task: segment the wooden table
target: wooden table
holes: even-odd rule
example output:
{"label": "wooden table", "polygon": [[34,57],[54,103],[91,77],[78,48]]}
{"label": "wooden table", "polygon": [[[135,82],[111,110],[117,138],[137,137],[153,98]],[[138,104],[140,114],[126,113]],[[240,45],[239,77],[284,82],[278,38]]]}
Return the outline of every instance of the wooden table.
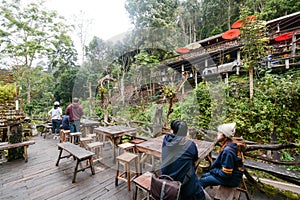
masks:
{"label": "wooden table", "polygon": [[52,123],[48,123],[44,124],[38,125],[42,127],[42,129],[40,135],[41,137],[43,133],[44,135],[44,140],[46,138],[47,132],[50,136],[52,132]]}
{"label": "wooden table", "polygon": [[83,131],[83,136],[87,136],[85,135],[89,134],[93,133],[93,130],[94,128],[99,126],[100,122],[87,119],[81,119],[80,122],[80,124],[83,130],[82,133]]}
{"label": "wooden table", "polygon": [[127,135],[135,135],[136,133],[136,128],[121,126],[107,126],[105,127],[98,127],[94,129],[94,132],[97,136],[98,139],[100,134],[101,135],[102,135],[108,138],[109,138],[112,143],[113,151],[113,159],[115,163],[115,147],[120,143],[121,139],[122,136]]}
{"label": "wooden table", "polygon": [[[161,159],[162,149],[162,144],[164,136],[159,136],[161,137],[153,138],[152,138],[142,143],[138,144],[136,144],[136,148],[138,152],[148,155],[154,156]],[[194,139],[192,140],[196,143],[198,151],[198,155],[199,159],[198,158],[197,165],[198,165],[200,161],[204,159],[210,154],[214,147],[216,143],[217,142],[211,142]],[[140,160],[143,160],[143,158],[140,158]]]}

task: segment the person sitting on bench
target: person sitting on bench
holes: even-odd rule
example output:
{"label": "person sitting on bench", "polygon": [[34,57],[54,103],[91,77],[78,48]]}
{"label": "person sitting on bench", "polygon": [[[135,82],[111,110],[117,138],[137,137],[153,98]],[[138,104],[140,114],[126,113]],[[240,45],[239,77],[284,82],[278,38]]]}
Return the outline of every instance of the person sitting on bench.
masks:
{"label": "person sitting on bench", "polygon": [[225,124],[218,126],[218,141],[223,143],[219,155],[213,163],[209,171],[201,176],[200,181],[201,187],[205,188],[208,186],[213,186],[220,185],[230,187],[235,187],[239,186],[243,176],[244,166],[244,159],[243,152],[245,149],[245,143],[232,139],[235,133],[236,123],[231,123],[229,124]]}
{"label": "person sitting on bench", "polygon": [[64,115],[62,119],[62,128],[65,130],[70,130],[69,121],[69,115]]}
{"label": "person sitting on bench", "polygon": [[195,172],[195,163],[198,159],[198,151],[196,145],[193,141],[186,138],[188,132],[188,128],[186,122],[179,120],[175,120],[171,122],[171,127],[172,133],[165,135],[162,146],[162,167],[161,172],[162,174],[171,176],[174,180],[182,182],[180,193],[181,199],[191,200],[189,199],[205,200],[205,193],[200,185],[199,180]]}

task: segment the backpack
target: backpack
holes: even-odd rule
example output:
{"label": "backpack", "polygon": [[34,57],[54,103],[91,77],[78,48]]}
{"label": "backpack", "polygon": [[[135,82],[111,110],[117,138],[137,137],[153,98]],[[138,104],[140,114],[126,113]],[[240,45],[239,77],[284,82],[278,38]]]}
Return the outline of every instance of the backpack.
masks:
{"label": "backpack", "polygon": [[180,181],[174,181],[173,178],[167,175],[161,175],[159,176],[155,173],[154,172],[151,179],[150,194],[151,198],[155,200],[179,200],[180,198],[180,193],[181,185],[182,185]]}

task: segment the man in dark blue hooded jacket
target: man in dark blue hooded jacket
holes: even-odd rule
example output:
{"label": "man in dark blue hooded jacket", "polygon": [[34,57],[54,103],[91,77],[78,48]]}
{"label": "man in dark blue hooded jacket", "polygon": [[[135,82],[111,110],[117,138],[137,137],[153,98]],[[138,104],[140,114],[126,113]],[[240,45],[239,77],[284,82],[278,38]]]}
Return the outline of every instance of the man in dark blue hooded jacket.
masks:
{"label": "man in dark blue hooded jacket", "polygon": [[184,121],[178,120],[174,120],[171,124],[171,128],[174,134],[167,134],[164,138],[162,146],[162,174],[169,175],[175,180],[179,181],[182,183],[180,195],[181,195],[181,199],[188,200],[205,200],[205,195],[195,172],[195,168],[194,164],[198,159],[198,151],[196,145],[193,141],[186,138],[188,129],[187,125]]}

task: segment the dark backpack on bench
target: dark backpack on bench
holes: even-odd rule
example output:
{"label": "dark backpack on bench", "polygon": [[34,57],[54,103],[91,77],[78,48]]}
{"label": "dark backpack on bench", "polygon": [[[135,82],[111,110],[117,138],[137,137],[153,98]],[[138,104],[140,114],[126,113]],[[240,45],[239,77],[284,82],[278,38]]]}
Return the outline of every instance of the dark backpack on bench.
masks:
{"label": "dark backpack on bench", "polygon": [[165,175],[157,176],[155,172],[152,176],[151,181],[150,194],[152,199],[157,200],[176,200],[180,199],[180,195],[181,183],[180,181],[174,181],[173,178],[167,175]]}

